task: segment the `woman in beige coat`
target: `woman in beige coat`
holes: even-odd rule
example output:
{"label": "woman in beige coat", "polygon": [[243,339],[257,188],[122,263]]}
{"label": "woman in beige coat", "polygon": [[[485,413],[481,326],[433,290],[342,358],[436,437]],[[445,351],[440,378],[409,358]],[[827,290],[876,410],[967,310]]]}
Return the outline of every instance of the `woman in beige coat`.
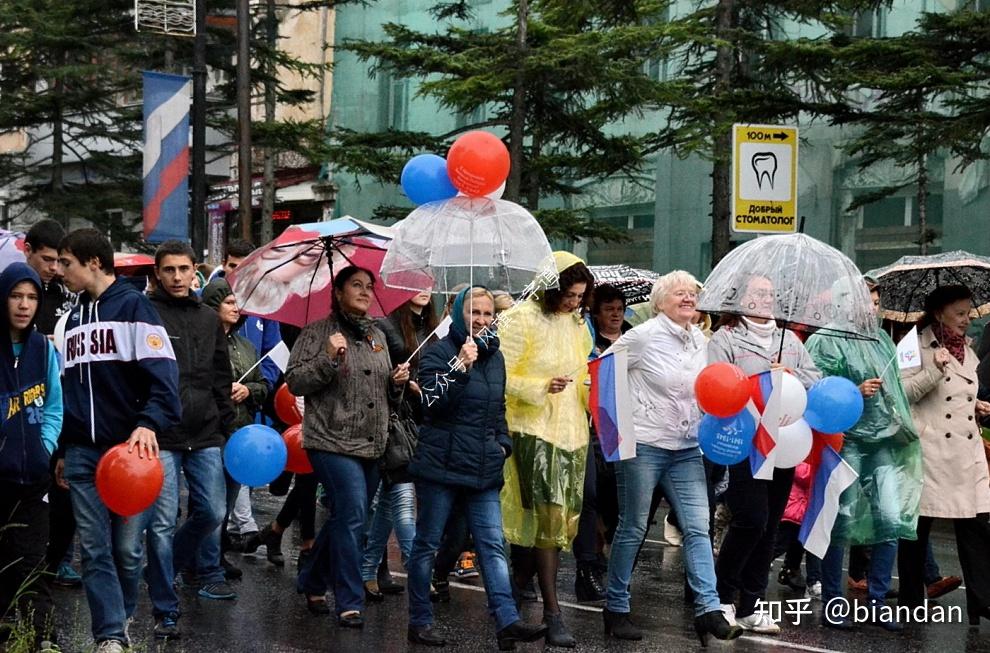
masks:
{"label": "woman in beige coat", "polygon": [[912,413],[922,444],[924,483],[916,541],[901,540],[899,549],[900,605],[915,606],[922,604],[925,596],[923,576],[925,556],[933,518],[951,519],[954,525],[959,557],[965,580],[970,625],[978,625],[980,616],[990,619],[990,521],[990,476],[977,420],[990,413],[990,404],[978,400],[977,357],[964,335],[970,323],[971,292],[963,286],[944,286],[933,291],[925,301],[926,313],[920,324],[921,367],[904,371],[904,386],[912,405]]}

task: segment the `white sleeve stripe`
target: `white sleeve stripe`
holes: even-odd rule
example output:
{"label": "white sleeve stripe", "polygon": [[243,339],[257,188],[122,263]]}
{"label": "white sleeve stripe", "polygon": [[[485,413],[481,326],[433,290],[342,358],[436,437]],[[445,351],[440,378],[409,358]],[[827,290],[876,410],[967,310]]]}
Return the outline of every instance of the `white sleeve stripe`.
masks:
{"label": "white sleeve stripe", "polygon": [[66,331],[64,345],[64,369],[69,369],[78,364],[113,361],[128,362],[149,359],[175,359],[174,351],[164,326],[140,322],[95,322],[77,326]]}

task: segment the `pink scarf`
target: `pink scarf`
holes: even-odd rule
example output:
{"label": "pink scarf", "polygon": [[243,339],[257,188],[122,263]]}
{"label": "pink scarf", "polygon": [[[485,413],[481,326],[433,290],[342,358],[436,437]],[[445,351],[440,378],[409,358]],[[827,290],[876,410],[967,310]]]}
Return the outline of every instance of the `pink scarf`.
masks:
{"label": "pink scarf", "polygon": [[964,362],[966,344],[966,339],[964,335],[957,335],[949,333],[940,323],[933,324],[933,332],[942,347],[946,348],[955,359],[961,364]]}

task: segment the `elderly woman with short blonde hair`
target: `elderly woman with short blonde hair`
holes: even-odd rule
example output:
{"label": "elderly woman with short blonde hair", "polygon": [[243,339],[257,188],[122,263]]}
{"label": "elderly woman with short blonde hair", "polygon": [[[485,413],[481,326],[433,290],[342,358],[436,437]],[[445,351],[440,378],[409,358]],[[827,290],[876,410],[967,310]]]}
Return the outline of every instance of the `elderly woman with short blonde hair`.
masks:
{"label": "elderly woman with short blonde hair", "polygon": [[693,322],[697,300],[698,281],[688,272],[676,270],[656,280],[650,297],[657,316],[621,335],[615,346],[627,349],[629,386],[633,399],[633,429],[636,440],[636,457],[615,463],[620,514],[609,563],[606,607],[604,613],[605,632],[621,639],[641,640],[642,634],[630,619],[630,581],[635,558],[647,530],[651,498],[656,487],[660,485],[679,516],[683,532],[684,560],[689,584],[695,596],[695,629],[704,646],[710,634],[719,639],[734,639],[742,630],[728,623],[720,610],[712,549],[709,537],[709,508],[706,475],[697,436],[701,414],[694,397],[694,380],[707,364],[706,338]]}

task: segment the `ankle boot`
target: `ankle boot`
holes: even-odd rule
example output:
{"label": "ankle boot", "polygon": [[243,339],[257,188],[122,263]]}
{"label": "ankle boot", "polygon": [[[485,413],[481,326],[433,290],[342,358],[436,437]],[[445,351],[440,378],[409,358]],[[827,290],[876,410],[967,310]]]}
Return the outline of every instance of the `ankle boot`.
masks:
{"label": "ankle boot", "polygon": [[575,580],[575,592],[579,603],[599,604],[606,599],[605,590],[595,569],[587,566],[583,566],[578,568]]}
{"label": "ankle boot", "polygon": [[696,632],[699,638],[702,647],[707,647],[708,638],[710,634],[718,639],[723,640],[731,640],[740,636],[742,632],[741,627],[730,625],[723,614],[720,610],[717,610],[706,613],[695,618],[694,623]]}
{"label": "ankle boot", "polygon": [[446,640],[434,632],[430,626],[417,627],[409,626],[407,630],[407,639],[410,643],[434,647],[442,647],[446,645]]}
{"label": "ankle boot", "polygon": [[284,557],[281,550],[282,533],[277,533],[272,530],[271,525],[267,525],[261,533],[261,541],[266,547],[267,551],[266,558],[273,564],[279,567],[283,567],[285,563]]}
{"label": "ankle boot", "polygon": [[603,610],[604,631],[606,635],[610,635],[621,640],[625,640],[638,641],[642,639],[642,632],[632,622],[630,618],[630,613],[623,613],[613,612],[607,609]]}
{"label": "ankle boot", "polygon": [[545,645],[564,648],[575,648],[577,643],[573,635],[568,630],[563,621],[560,613],[553,614],[545,612],[543,621],[547,627],[547,631],[545,637]]}
{"label": "ankle boot", "polygon": [[378,587],[381,593],[387,595],[394,595],[403,593],[405,589],[404,585],[395,582],[389,570],[387,558],[384,555],[382,561],[377,571],[377,577]]}
{"label": "ankle boot", "polygon": [[547,628],[546,624],[528,624],[520,620],[515,622],[498,631],[496,635],[498,647],[500,651],[509,651],[515,649],[515,642],[532,642],[544,637],[547,632]]}

